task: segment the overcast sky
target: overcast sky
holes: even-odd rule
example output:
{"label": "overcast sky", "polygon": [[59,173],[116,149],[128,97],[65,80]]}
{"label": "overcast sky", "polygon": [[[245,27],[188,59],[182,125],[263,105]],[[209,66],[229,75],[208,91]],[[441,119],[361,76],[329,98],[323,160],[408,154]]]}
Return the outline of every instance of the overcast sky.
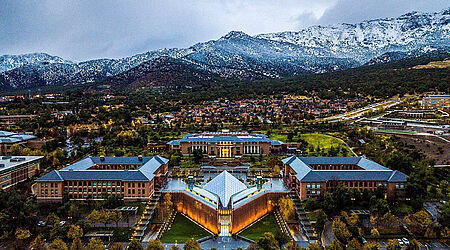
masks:
{"label": "overcast sky", "polygon": [[196,0],[125,1],[115,0],[94,0],[90,1],[76,0],[71,1],[61,0],[1,0],[0,5],[0,54],[19,54],[35,52],[44,52],[75,61],[99,58],[118,58],[160,48],[187,47],[196,43],[219,38],[232,30],[239,30],[252,35],[263,33],[296,30],[313,25],[340,23],[354,23],[374,18],[395,17],[411,11],[434,12],[450,7],[450,0],[300,0]]}

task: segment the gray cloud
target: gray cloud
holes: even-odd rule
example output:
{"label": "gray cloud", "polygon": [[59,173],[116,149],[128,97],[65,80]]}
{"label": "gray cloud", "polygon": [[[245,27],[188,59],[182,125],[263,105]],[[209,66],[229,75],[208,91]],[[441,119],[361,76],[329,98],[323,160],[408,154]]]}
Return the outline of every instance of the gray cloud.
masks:
{"label": "gray cloud", "polygon": [[199,0],[195,1],[183,0],[147,1],[103,0],[90,1],[48,0],[34,0],[26,1],[6,0],[0,2],[0,54],[17,54],[35,52],[45,52],[73,60],[82,60],[105,57],[112,58],[122,57],[159,48],[186,47],[198,42],[217,38],[232,30],[241,30],[250,34],[295,30],[312,25],[342,22],[352,23],[374,18],[396,16],[413,10],[424,11],[437,11],[450,6],[448,0],[419,1],[415,0],[340,0],[278,0]]}

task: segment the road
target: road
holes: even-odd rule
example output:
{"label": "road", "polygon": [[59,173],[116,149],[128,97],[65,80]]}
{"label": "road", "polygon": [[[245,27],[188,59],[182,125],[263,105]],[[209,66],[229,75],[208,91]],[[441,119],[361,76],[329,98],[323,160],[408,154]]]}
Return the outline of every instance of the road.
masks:
{"label": "road", "polygon": [[334,121],[349,120],[361,117],[365,111],[367,111],[371,109],[377,109],[382,107],[386,109],[396,105],[400,103],[402,101],[399,99],[393,99],[389,100],[373,104],[371,104],[362,108],[360,108],[350,112],[351,113],[346,113],[334,116],[323,118],[317,120],[321,120],[326,121],[326,120],[330,121],[330,120]]}

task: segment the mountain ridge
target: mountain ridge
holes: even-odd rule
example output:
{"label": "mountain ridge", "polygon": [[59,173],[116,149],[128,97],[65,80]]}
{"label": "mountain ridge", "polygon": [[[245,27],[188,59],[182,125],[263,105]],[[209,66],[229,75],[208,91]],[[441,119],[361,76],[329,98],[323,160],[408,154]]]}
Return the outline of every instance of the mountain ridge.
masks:
{"label": "mountain ridge", "polygon": [[[253,80],[286,77],[298,75],[334,71],[370,64],[383,63],[409,56],[418,56],[438,50],[448,51],[450,47],[450,8],[439,12],[429,13],[410,12],[395,18],[385,18],[369,20],[354,24],[338,24],[322,26],[312,26],[301,30],[262,34],[252,36],[240,31],[231,31],[218,39],[197,43],[187,48],[160,49],[118,59],[97,59],[79,62],[74,62],[44,53],[36,53],[21,55],[8,55],[0,56],[0,87],[8,89],[19,89],[42,85],[75,85],[87,83],[110,81],[116,76],[131,70],[138,75],[134,68],[144,63],[166,57],[183,60],[178,66],[189,67],[185,69],[178,68],[174,72],[181,71],[192,72],[191,69],[216,77],[227,79]],[[133,80],[132,74],[126,74]]]}

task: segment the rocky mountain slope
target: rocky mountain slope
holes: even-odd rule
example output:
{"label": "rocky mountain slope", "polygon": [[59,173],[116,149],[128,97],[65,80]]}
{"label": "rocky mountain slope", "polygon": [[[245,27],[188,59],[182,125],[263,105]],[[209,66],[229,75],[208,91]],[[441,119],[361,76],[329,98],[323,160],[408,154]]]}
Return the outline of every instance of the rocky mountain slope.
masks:
{"label": "rocky mountain slope", "polygon": [[[298,31],[263,34],[251,36],[239,31],[233,31],[218,39],[196,44],[188,48],[176,49],[161,49],[120,59],[101,59],[82,62],[72,62],[59,57],[41,53],[14,56],[8,55],[0,56],[0,89],[18,89],[49,85],[70,85],[94,82],[105,82],[116,85],[122,83],[133,86],[146,86],[179,84],[160,74],[150,73],[150,78],[148,72],[157,69],[165,75],[182,73],[193,77],[186,84],[194,83],[197,75],[199,81],[215,78],[228,78],[250,80],[281,77],[312,73],[320,73],[356,67],[366,64],[375,64],[398,60],[405,57],[419,56],[436,51],[449,51],[450,45],[450,9],[435,13],[409,13],[396,18],[388,18],[365,21],[357,24],[340,24],[325,26],[314,26]],[[148,80],[143,84],[142,77]],[[177,76],[172,79],[182,79]]]}

